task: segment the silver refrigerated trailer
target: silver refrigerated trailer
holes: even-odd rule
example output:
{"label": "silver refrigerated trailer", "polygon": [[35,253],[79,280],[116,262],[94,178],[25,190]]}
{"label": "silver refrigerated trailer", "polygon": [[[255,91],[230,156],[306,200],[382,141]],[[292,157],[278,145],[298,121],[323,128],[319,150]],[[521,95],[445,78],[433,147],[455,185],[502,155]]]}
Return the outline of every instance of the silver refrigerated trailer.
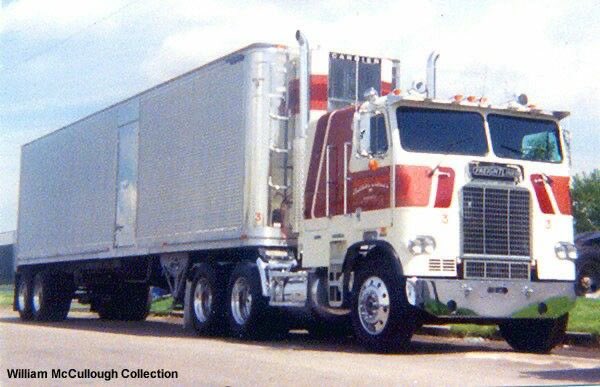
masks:
{"label": "silver refrigerated trailer", "polygon": [[285,101],[289,56],[287,49],[269,44],[253,44],[69,125],[23,146],[18,219],[16,271],[18,285],[16,304],[23,317],[41,320],[64,318],[75,289],[104,317],[138,319],[146,316],[148,285],[170,287],[178,301],[182,301],[185,277],[181,277],[182,269],[207,259],[217,259],[225,269],[248,256],[256,257],[268,248],[289,246],[294,243],[285,232],[289,217],[285,210],[288,205],[285,187],[290,184],[291,165],[288,161],[287,122],[280,114],[281,105]]}

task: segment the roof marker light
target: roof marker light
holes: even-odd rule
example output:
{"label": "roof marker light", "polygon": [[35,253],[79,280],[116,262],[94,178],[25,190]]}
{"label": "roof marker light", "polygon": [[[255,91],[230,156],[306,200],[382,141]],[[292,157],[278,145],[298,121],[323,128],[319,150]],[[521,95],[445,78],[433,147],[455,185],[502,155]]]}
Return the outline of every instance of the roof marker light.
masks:
{"label": "roof marker light", "polygon": [[463,99],[464,98],[463,95],[459,94],[458,94],[454,96],[453,99],[455,103],[460,103]]}
{"label": "roof marker light", "polygon": [[392,94],[396,96],[397,96],[401,95],[402,91],[402,90],[397,88],[393,90],[392,89]]}
{"label": "roof marker light", "polygon": [[467,99],[467,101],[471,103],[476,102],[477,98],[474,96],[468,96]]}

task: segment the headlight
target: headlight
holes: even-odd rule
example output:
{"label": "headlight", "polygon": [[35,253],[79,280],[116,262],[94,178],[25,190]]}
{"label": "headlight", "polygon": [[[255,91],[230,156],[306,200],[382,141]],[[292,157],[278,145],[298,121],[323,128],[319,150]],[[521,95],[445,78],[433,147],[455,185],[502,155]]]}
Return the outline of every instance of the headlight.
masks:
{"label": "headlight", "polygon": [[556,257],[562,260],[568,259],[569,260],[573,260],[577,259],[578,254],[576,248],[572,243],[566,242],[560,242],[555,245],[554,249],[555,251]]}
{"label": "headlight", "polygon": [[427,254],[431,254],[435,251],[436,245],[434,238],[430,236],[417,236],[416,238],[412,239],[408,242],[408,248],[410,252],[414,255],[418,255],[426,253]]}

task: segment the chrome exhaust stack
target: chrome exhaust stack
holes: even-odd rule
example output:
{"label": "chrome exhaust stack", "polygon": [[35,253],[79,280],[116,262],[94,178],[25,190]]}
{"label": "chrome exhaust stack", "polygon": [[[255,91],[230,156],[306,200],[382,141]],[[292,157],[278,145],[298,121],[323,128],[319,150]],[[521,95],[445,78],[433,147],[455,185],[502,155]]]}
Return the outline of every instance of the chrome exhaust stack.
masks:
{"label": "chrome exhaust stack", "polygon": [[299,65],[299,104],[300,124],[299,130],[296,134],[296,137],[305,138],[307,132],[310,115],[310,108],[309,104],[310,98],[310,50],[308,41],[304,35],[300,30],[296,30],[296,39],[298,42],[300,50]]}
{"label": "chrome exhaust stack", "polygon": [[427,62],[427,78],[426,97],[429,99],[436,99],[436,85],[437,69],[436,64],[438,59],[440,55],[437,51],[433,51],[430,55]]}
{"label": "chrome exhaust stack", "polygon": [[395,59],[393,60],[392,61],[392,85],[391,90],[397,89],[401,89],[401,64],[400,60]]}
{"label": "chrome exhaust stack", "polygon": [[296,33],[296,39],[299,45],[299,63],[298,67],[299,87],[299,96],[298,100],[299,106],[299,116],[296,121],[295,134],[293,144],[294,177],[293,190],[294,197],[293,202],[294,211],[293,229],[296,233],[302,231],[303,227],[305,192],[304,194],[305,175],[305,165],[306,139],[310,117],[310,97],[311,67],[311,56],[308,41],[302,32],[299,29]]}

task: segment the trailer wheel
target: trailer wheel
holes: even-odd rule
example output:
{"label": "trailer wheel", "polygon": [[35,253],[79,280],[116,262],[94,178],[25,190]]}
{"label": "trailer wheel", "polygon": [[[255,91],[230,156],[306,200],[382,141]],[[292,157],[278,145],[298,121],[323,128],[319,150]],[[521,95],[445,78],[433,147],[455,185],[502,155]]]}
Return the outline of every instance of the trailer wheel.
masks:
{"label": "trailer wheel", "polygon": [[407,300],[405,289],[405,279],[396,275],[389,263],[382,259],[373,259],[366,262],[358,268],[353,294],[351,315],[353,328],[356,336],[360,343],[372,350],[379,352],[388,352],[406,349],[412,336],[418,325],[418,317]]}
{"label": "trailer wheel", "polygon": [[543,353],[548,353],[556,346],[562,342],[564,338],[568,320],[568,313],[556,319],[515,319],[499,324],[500,331],[502,336],[513,349],[520,352]]}
{"label": "trailer wheel", "polygon": [[106,320],[136,321],[140,321],[145,319],[149,313],[151,301],[149,287],[147,284],[130,283],[125,283],[112,290],[101,295],[101,298],[95,306],[100,318]]}
{"label": "trailer wheel", "polygon": [[21,275],[17,283],[16,292],[16,308],[19,313],[21,320],[25,321],[33,319],[32,304],[32,283],[30,277]]}
{"label": "trailer wheel", "polygon": [[34,276],[31,298],[31,307],[33,318],[38,321],[60,321],[65,319],[69,311],[73,293],[73,285],[65,276],[46,272],[40,272]]}
{"label": "trailer wheel", "polygon": [[255,264],[247,263],[241,263],[236,267],[231,275],[228,288],[228,298],[229,302],[228,315],[229,328],[232,336],[245,339],[254,338],[276,337],[284,334],[287,330],[285,325],[284,325],[277,309],[269,307],[267,298],[262,295],[261,284],[258,270]]}
{"label": "trailer wheel", "polygon": [[192,284],[192,292],[188,301],[191,308],[192,323],[195,330],[200,334],[212,334],[217,333],[225,327],[224,322],[226,305],[224,284],[220,281],[214,268],[207,264],[202,264],[195,269],[194,278]]}

